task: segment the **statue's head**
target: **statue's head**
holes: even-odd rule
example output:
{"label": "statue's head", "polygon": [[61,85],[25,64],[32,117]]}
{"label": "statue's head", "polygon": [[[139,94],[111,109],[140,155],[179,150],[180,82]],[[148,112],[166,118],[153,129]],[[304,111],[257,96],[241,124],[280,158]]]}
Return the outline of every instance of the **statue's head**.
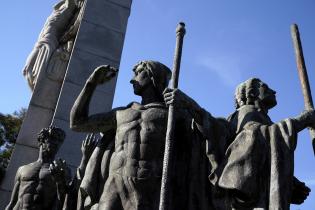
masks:
{"label": "statue's head", "polygon": [[168,67],[161,63],[156,61],[141,61],[135,65],[133,69],[134,73],[134,77],[129,81],[133,84],[134,92],[137,95],[141,95],[142,91],[150,86],[153,86],[156,91],[157,94],[162,98],[162,94],[164,90],[168,85],[171,75],[171,71]]}
{"label": "statue's head", "polygon": [[57,127],[51,126],[47,127],[49,128],[44,128],[39,132],[37,140],[38,140],[39,146],[43,147],[42,148],[43,155],[52,156],[53,156],[57,153],[65,138],[65,132],[61,129]]}
{"label": "statue's head", "polygon": [[235,93],[235,98],[236,108],[239,108],[245,105],[256,105],[268,110],[274,107],[277,103],[275,94],[277,92],[268,87],[269,86],[260,80],[261,79],[256,78],[252,78],[250,79],[249,79],[237,86]]}

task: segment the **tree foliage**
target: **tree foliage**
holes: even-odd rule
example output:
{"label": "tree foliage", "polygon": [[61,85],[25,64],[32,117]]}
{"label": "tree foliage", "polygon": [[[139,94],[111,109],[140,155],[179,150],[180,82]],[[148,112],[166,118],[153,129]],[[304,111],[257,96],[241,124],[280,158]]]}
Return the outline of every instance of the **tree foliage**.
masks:
{"label": "tree foliage", "polygon": [[12,114],[9,114],[5,115],[0,113],[0,183],[4,175],[6,168],[8,165],[18,134],[22,123],[25,117],[27,111],[24,107],[18,111],[16,111]]}
{"label": "tree foliage", "polygon": [[12,114],[13,115],[9,114],[6,115],[0,114],[0,123],[3,127],[5,129],[0,129],[2,130],[0,133],[2,133],[1,137],[0,144],[1,145],[6,141],[10,143],[15,143],[19,131],[24,118],[25,118],[26,113],[26,109],[24,108],[20,109],[22,110],[16,111]]}

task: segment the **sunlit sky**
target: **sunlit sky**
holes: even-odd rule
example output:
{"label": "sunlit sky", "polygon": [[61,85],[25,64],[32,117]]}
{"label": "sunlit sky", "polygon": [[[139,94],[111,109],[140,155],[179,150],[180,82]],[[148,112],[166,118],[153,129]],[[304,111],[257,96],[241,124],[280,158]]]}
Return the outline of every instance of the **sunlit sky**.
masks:
{"label": "sunlit sky", "polygon": [[[290,25],[295,22],[299,25],[312,92],[315,92],[315,1],[311,0],[288,1],[282,0],[275,1],[245,0],[232,1],[224,0],[201,0],[197,1],[179,0],[134,0],[128,25],[114,102],[114,106],[122,106],[127,104],[131,101],[139,101],[138,97],[134,96],[129,81],[132,75],[132,66],[139,61],[146,59],[157,60],[172,67],[175,42],[175,27],[179,21],[185,21],[187,32],[185,36],[179,86],[182,90],[193,98],[214,116],[227,116],[234,111],[234,90],[237,84],[251,77],[259,77],[277,92],[278,105],[270,113],[271,118],[276,122],[284,118],[297,116],[304,108],[303,98],[297,72],[290,32]],[[1,2],[0,24],[1,28],[0,38],[1,48],[0,62],[1,66],[0,89],[1,99],[0,112],[6,114],[10,113],[23,107],[27,108],[31,93],[21,72],[27,57],[33,47],[41,29],[46,19],[51,12],[56,0],[29,0],[25,1],[11,0]],[[315,209],[315,159],[311,146],[309,134],[305,131],[299,135],[298,147],[295,153],[295,173],[298,178],[306,182],[313,190],[307,201],[302,206],[292,206],[292,209]]]}

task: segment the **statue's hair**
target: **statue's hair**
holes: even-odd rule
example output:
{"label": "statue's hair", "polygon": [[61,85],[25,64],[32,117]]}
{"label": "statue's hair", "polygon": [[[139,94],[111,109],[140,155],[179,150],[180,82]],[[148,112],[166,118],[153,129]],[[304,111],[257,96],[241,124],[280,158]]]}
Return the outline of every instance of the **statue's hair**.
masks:
{"label": "statue's hair", "polygon": [[55,141],[59,142],[57,143],[62,143],[64,140],[66,136],[65,132],[60,128],[52,126],[48,126],[50,127],[44,128],[38,133],[38,137],[37,139],[40,145],[41,144],[45,142],[45,141],[49,139]]}
{"label": "statue's hair", "polygon": [[263,83],[260,79],[256,78],[251,78],[242,83],[238,85],[235,91],[235,102],[236,108],[239,108],[244,105],[254,105],[257,100],[258,102],[259,98],[260,91],[259,89]]}
{"label": "statue's hair", "polygon": [[138,66],[142,65],[145,69],[145,70],[148,74],[152,82],[158,93],[161,97],[164,90],[168,85],[169,81],[171,77],[171,70],[165,65],[161,63],[156,61],[147,60],[145,61],[141,61],[134,66],[133,71],[135,71],[136,70]]}

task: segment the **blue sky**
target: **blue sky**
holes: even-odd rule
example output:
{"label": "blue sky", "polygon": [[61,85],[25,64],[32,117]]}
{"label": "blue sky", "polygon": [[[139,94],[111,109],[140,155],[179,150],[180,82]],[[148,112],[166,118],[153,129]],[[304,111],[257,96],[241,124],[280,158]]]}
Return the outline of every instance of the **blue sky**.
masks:
{"label": "blue sky", "polygon": [[[288,1],[282,0],[275,1],[243,0],[234,1],[222,0],[201,0],[197,1],[179,0],[161,0],[157,1],[149,0],[135,0],[133,3],[125,41],[114,103],[114,106],[126,105],[131,101],[140,100],[133,93],[129,81],[132,75],[131,67],[140,60],[148,59],[157,60],[171,67],[175,44],[175,27],[179,21],[185,21],[187,32],[184,42],[181,73],[179,87],[215,116],[227,116],[234,111],[234,101],[233,96],[236,85],[251,77],[259,77],[277,92],[278,105],[270,112],[270,116],[275,122],[288,117],[293,117],[299,114],[304,108],[303,99],[297,73],[290,32],[290,24],[295,23],[299,25],[312,92],[315,92],[315,2],[311,0]],[[51,12],[52,6],[58,1],[54,0],[47,0],[43,1],[33,0],[23,1],[12,0],[1,2],[2,10],[0,14],[0,25],[2,29],[0,34],[1,52],[0,60],[2,77],[0,77],[0,94],[2,98],[0,105],[0,113],[11,113],[21,107],[27,107],[30,96],[30,92],[21,72],[27,57],[31,50],[46,19]],[[312,151],[308,132],[302,132],[299,136],[298,146],[295,155],[295,173],[298,178],[307,182],[313,191],[303,206],[292,206],[292,209],[315,209],[315,174],[314,165],[315,159]]]}

